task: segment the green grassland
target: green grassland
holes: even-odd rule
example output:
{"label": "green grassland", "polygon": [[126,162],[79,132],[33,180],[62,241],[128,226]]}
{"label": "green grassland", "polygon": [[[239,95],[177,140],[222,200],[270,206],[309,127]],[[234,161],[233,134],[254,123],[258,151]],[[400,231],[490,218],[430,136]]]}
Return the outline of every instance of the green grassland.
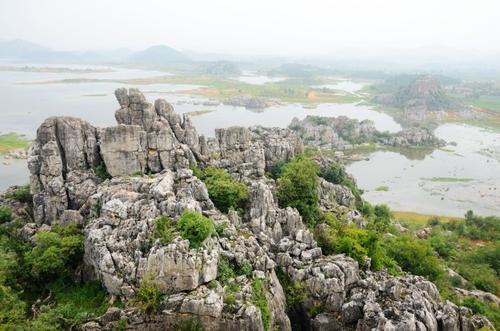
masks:
{"label": "green grassland", "polygon": [[315,104],[326,103],[349,103],[361,101],[363,98],[358,95],[346,93],[341,93],[331,90],[311,87],[312,85],[327,84],[332,80],[323,78],[291,79],[259,85],[250,84],[231,79],[206,75],[180,76],[170,76],[172,75],[147,78],[127,79],[69,79],[46,81],[38,81],[19,83],[22,84],[53,84],[98,83],[108,83],[110,82],[131,85],[170,84],[195,85],[197,86],[183,91],[178,91],[175,93],[181,93],[204,96],[220,100],[236,96],[247,95],[255,97],[272,98],[277,99],[282,102],[293,103]]}
{"label": "green grassland", "polygon": [[1,134],[0,137],[0,154],[6,153],[13,150],[26,148],[29,144],[28,140],[22,136],[14,133],[9,133],[7,134]]}

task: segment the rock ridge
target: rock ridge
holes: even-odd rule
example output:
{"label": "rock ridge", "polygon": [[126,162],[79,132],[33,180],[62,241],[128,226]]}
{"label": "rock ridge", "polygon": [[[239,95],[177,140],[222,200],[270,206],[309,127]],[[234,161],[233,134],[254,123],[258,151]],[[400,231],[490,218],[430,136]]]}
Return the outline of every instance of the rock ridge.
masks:
{"label": "rock ridge", "polygon": [[[175,113],[172,106],[161,98],[151,105],[137,89],[118,89],[115,94],[120,106],[116,113],[117,126],[98,129],[79,119],[64,117],[49,118],[39,128],[35,142],[28,153],[36,224],[28,225],[31,235],[38,228],[75,223],[85,229],[85,278],[98,280],[111,296],[128,302],[134,297],[142,281],[148,277],[157,283],[163,297],[158,313],[148,314],[137,308],[111,308],[106,314],[81,326],[82,330],[113,330],[122,318],[127,318],[127,330],[160,330],[177,328],[183,322],[196,319],[208,330],[292,330],[292,325],[286,307],[286,295],[277,273],[282,273],[292,281],[302,283],[309,297],[302,303],[304,321],[311,330],[469,330],[491,324],[465,308],[441,301],[436,286],[420,276],[390,276],[382,272],[373,272],[345,255],[325,255],[295,208],[279,208],[275,194],[276,182],[264,175],[272,166],[289,160],[304,150],[301,139],[289,129],[255,127],[218,129],[212,140],[198,135],[189,118]],[[223,215],[213,204],[204,183],[193,174],[192,166],[212,166],[225,169],[249,188],[248,206],[241,214],[233,211]],[[177,235],[167,245],[152,237],[156,219],[163,214],[175,223],[186,209],[207,215],[221,231],[204,241],[198,249],[190,247],[188,241]],[[320,207],[325,211],[340,213],[357,223],[359,216],[353,208],[354,197],[347,188],[320,180]],[[238,276],[230,281],[240,289],[231,302],[226,299],[227,286],[218,281],[218,266],[224,261],[251,265],[251,275]],[[254,303],[254,281],[261,280],[269,314],[269,325],[264,325],[263,311]],[[314,315],[308,312],[317,307],[322,308]]]}

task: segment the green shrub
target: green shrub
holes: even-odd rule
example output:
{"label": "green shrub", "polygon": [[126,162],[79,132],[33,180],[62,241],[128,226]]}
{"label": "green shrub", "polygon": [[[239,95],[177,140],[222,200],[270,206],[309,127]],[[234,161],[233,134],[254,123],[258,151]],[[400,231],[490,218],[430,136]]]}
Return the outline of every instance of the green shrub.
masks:
{"label": "green shrub", "polygon": [[0,247],[0,285],[8,283],[16,279],[16,274],[19,270],[19,262],[17,259],[17,255],[13,252],[2,247]]}
{"label": "green shrub", "polygon": [[290,312],[292,312],[300,310],[304,301],[307,300],[310,295],[310,293],[304,282],[295,282],[291,280],[287,274],[281,269],[277,269],[276,273],[285,293],[286,298],[287,310]]}
{"label": "green shrub", "polygon": [[40,308],[40,312],[34,320],[30,322],[30,326],[29,330],[45,331],[49,331],[64,330],[63,325],[64,321],[64,317],[58,310],[54,309],[47,305],[45,305]]}
{"label": "green shrub", "polygon": [[185,320],[180,323],[177,327],[176,330],[179,331],[202,331],[204,330],[201,323],[198,319],[194,318],[190,318],[192,319]]}
{"label": "green shrub", "polygon": [[463,230],[464,235],[471,239],[488,240],[500,240],[500,217],[488,216],[490,217],[483,217],[474,215],[472,211],[468,211],[465,216],[465,227]]}
{"label": "green shrub", "polygon": [[26,310],[26,304],[22,301],[17,293],[9,287],[4,285],[0,284],[0,329],[4,329],[2,327],[3,326],[7,327],[5,329],[15,329],[14,327],[24,322],[26,318],[25,314]]}
{"label": "green shrub", "polygon": [[174,232],[175,228],[169,218],[165,216],[161,216],[155,220],[155,226],[153,234],[153,239],[158,239],[162,245],[167,245],[173,240],[175,236]]}
{"label": "green shrub", "polygon": [[160,306],[162,298],[163,297],[161,293],[160,288],[157,282],[155,281],[153,276],[147,273],[143,278],[139,287],[136,292],[134,302],[148,313],[157,312]]}
{"label": "green shrub", "polygon": [[215,231],[219,237],[223,237],[224,233],[225,228],[226,230],[226,225],[225,223],[222,223],[215,225]]}
{"label": "green shrub", "polygon": [[449,259],[456,255],[455,243],[457,239],[456,236],[446,236],[440,231],[433,231],[430,238],[429,237],[429,242],[431,246],[439,255],[441,257],[445,259]]}
{"label": "green shrub", "polygon": [[326,167],[321,168],[320,172],[320,176],[326,180],[332,183],[337,184],[341,184],[341,186],[348,177],[344,167],[339,163],[333,163]]}
{"label": "green shrub", "polygon": [[241,271],[239,273],[248,277],[252,276],[253,270],[252,265],[248,262],[243,262],[240,266],[239,270]]}
{"label": "green shrub", "polygon": [[113,331],[125,331],[128,323],[128,319],[125,315],[125,317],[121,317],[114,327],[113,326]]}
{"label": "green shrub", "polygon": [[0,206],[0,224],[4,223],[9,222],[12,220],[12,213],[10,207]]}
{"label": "green shrub", "polygon": [[212,221],[208,218],[197,212],[186,210],[180,217],[177,223],[177,228],[183,238],[190,241],[190,246],[194,248],[199,248],[202,242],[209,237],[214,233],[215,229]]}
{"label": "green shrub", "polygon": [[194,169],[194,174],[204,182],[207,188],[210,198],[218,209],[224,213],[227,213],[231,209],[238,210],[244,208],[244,207],[248,200],[249,195],[247,186],[231,177],[231,175],[224,170],[213,167],[208,167],[202,170],[198,169]]}
{"label": "green shrub", "polygon": [[335,162],[330,164],[329,166],[323,167],[320,169],[319,176],[332,183],[342,185],[348,187],[356,198],[356,204],[361,206],[363,202],[361,198],[361,192],[358,188],[353,180],[347,173],[343,165]]}
{"label": "green shrub", "polygon": [[262,321],[264,328],[264,330],[268,330],[270,325],[269,326],[271,319],[271,315],[263,286],[261,280],[257,278],[252,284],[253,293],[252,297],[252,301],[256,307],[260,309]]}
{"label": "green shrub", "polygon": [[279,203],[281,207],[292,207],[297,209],[305,221],[309,226],[314,227],[319,218],[319,214],[318,203],[319,199],[318,192],[318,175],[319,169],[315,162],[304,156],[297,156],[289,163],[283,166],[281,176],[278,180],[278,188],[277,195]]}
{"label": "green shrub", "polygon": [[25,185],[20,187],[10,195],[10,197],[22,203],[31,203],[32,201],[32,196],[30,191],[30,187],[29,185]]}
{"label": "green shrub", "polygon": [[269,177],[276,179],[280,177],[282,172],[283,167],[286,163],[283,161],[279,161],[273,165],[269,168],[268,173]]}
{"label": "green shrub", "polygon": [[233,264],[226,257],[222,256],[221,258],[220,256],[218,263],[217,276],[217,280],[219,280],[223,285],[227,283],[228,280],[236,277],[236,272],[235,272]]}
{"label": "green shrub", "polygon": [[67,228],[55,229],[49,232],[41,232],[36,235],[36,242],[34,247],[25,254],[25,260],[33,275],[40,280],[45,280],[66,274],[74,267],[80,263],[83,255],[83,236],[75,231],[71,226]]}
{"label": "green shrub", "polygon": [[64,328],[68,328],[72,325],[80,323],[90,318],[95,318],[105,313],[109,306],[107,294],[98,282],[89,282],[81,284],[77,284],[63,279],[59,279],[49,286],[57,305],[54,309],[58,312],[56,313],[64,318]]}
{"label": "green shrub", "polygon": [[467,255],[458,259],[456,266],[456,271],[465,278],[470,281],[475,288],[492,293],[497,294],[500,292],[500,282],[496,273],[490,266],[489,264],[478,261],[474,261],[472,255]]}
{"label": "green shrub", "polygon": [[247,277],[251,277],[253,272],[253,268],[250,263],[245,261],[239,265],[230,261],[227,257],[221,256],[218,262],[217,279],[223,285],[227,284],[228,280],[235,278],[243,275]]}
{"label": "green shrub", "polygon": [[396,265],[394,261],[386,255],[380,241],[380,235],[373,230],[367,229],[360,229],[355,226],[346,224],[337,220],[335,216],[331,213],[325,213],[322,217],[323,224],[316,229],[315,233],[318,244],[326,255],[337,253],[343,253],[351,257],[356,260],[361,264],[365,264],[365,258],[368,257],[371,259],[371,268],[374,270],[379,270],[386,266],[391,273],[396,273]]}
{"label": "green shrub", "polygon": [[102,180],[103,181],[112,178],[110,174],[107,171],[106,167],[104,163],[102,163],[96,167],[94,171],[96,176]]}
{"label": "green shrub", "polygon": [[500,329],[500,311],[496,305],[492,304],[488,304],[476,298],[472,297],[469,297],[464,299],[460,304],[469,308],[476,314],[480,314],[486,316],[493,324],[496,329]]}
{"label": "green shrub", "polygon": [[434,254],[434,252],[430,244],[425,241],[420,241],[408,235],[401,235],[392,239],[385,241],[385,246],[387,254],[396,261],[403,270],[410,273],[427,277],[428,279],[432,281],[436,280],[442,276],[444,271],[441,262]]}

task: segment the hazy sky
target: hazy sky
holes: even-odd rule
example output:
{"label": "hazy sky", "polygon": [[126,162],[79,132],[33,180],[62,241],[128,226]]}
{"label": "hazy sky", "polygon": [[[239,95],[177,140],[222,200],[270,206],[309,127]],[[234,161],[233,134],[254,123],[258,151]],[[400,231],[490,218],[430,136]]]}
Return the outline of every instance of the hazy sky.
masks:
{"label": "hazy sky", "polygon": [[178,49],[239,54],[312,55],[326,54],[347,48],[368,49],[405,49],[433,45],[441,45],[472,51],[500,49],[500,0],[494,0],[290,0],[181,0],[177,1],[161,0],[0,0],[0,40],[24,39],[59,49],[69,50],[127,48],[138,49],[157,44],[166,44]]}

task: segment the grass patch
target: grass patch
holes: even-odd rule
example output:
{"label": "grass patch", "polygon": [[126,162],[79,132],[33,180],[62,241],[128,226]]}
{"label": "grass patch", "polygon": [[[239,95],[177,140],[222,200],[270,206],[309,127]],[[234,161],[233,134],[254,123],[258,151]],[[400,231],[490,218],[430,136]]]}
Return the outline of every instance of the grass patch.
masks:
{"label": "grass patch", "polygon": [[376,188],[375,187],[375,191],[382,192],[387,192],[389,191],[389,187],[387,186],[380,186]]}
{"label": "grass patch", "polygon": [[436,215],[422,214],[414,212],[400,211],[391,211],[394,220],[400,223],[406,227],[413,229],[416,229],[427,225],[430,220],[434,219],[438,219],[442,222],[449,222],[461,220],[461,218],[457,217],[440,216]]}
{"label": "grass patch", "polygon": [[84,94],[81,96],[88,97],[104,97],[109,95],[106,93],[92,93],[90,94]]}
{"label": "grass patch", "polygon": [[271,319],[271,315],[263,286],[262,281],[258,278],[254,280],[252,285],[253,293],[252,302],[261,312],[262,323],[265,331],[269,330],[270,323]]}
{"label": "grass patch", "polygon": [[0,135],[0,154],[6,153],[13,150],[26,148],[29,144],[29,140],[28,140],[24,137],[21,135],[14,133],[7,133],[9,134],[4,134]]}
{"label": "grass patch", "polygon": [[188,115],[192,117],[199,116],[216,111],[214,110],[198,110],[196,111],[192,111],[184,113],[184,114]]}
{"label": "grass patch", "polygon": [[493,111],[500,112],[500,96],[490,95],[482,95],[476,98],[456,96],[455,94],[456,99],[467,105],[473,106],[479,108]]}
{"label": "grass patch", "polygon": [[155,220],[155,228],[152,237],[154,240],[158,239],[162,245],[167,245],[173,240],[175,236],[174,232],[175,228],[171,221],[167,216],[161,216]]}
{"label": "grass patch", "polygon": [[421,179],[433,182],[452,183],[456,183],[469,182],[474,180],[472,178],[468,178],[450,177],[434,177],[430,178],[421,178]]}
{"label": "grass patch", "polygon": [[162,76],[145,78],[129,79],[67,79],[47,81],[38,81],[19,83],[20,84],[34,84],[38,85],[49,84],[90,83],[115,83],[137,85],[165,84],[200,85],[204,87],[181,91],[186,94],[207,96],[216,99],[222,100],[231,97],[245,95],[256,97],[271,98],[278,99],[283,102],[302,103],[308,104],[315,103],[351,103],[363,100],[363,98],[357,95],[347,94],[339,94],[338,92],[311,87],[311,85],[317,85],[326,82],[325,80],[317,79],[314,82],[306,80],[296,79],[289,79],[277,82],[271,82],[260,85],[251,84],[232,79],[202,75],[181,75],[177,76]]}

